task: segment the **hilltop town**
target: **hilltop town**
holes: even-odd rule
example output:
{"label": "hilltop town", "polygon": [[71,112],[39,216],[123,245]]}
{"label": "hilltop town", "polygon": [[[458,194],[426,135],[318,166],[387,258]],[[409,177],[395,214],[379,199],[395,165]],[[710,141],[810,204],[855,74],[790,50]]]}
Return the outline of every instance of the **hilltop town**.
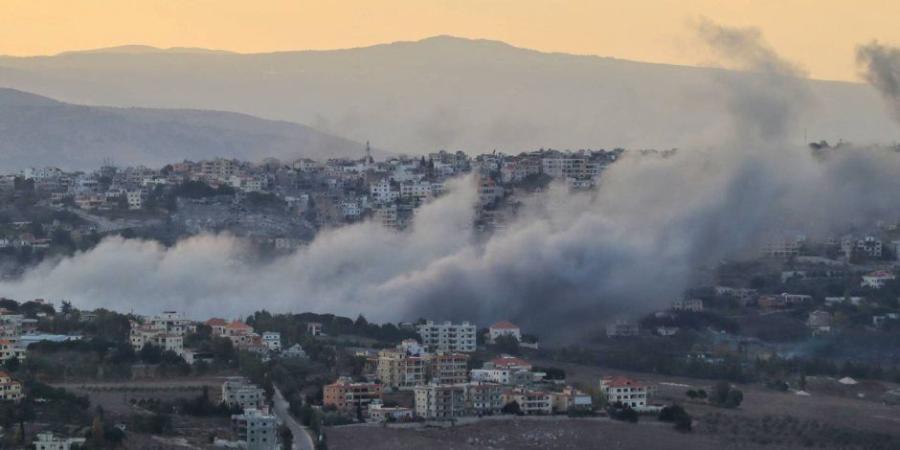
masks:
{"label": "hilltop town", "polygon": [[[0,344],[3,442],[10,447],[59,448],[414,448],[421,444],[486,448],[569,448],[586,445],[595,435],[629,436],[626,448],[641,448],[641,436],[658,434],[655,448],[710,448],[735,442],[830,448],[894,448],[899,442],[892,423],[900,403],[897,339],[900,331],[900,283],[896,282],[900,227],[881,220],[828,236],[808,236],[802,229],[772,232],[740,260],[722,261],[680,295],[621,316],[600,317],[575,340],[561,338],[566,330],[541,325],[537,310],[521,325],[518,317],[471,315],[468,321],[447,322],[446,317],[398,318],[392,323],[371,323],[364,317],[259,310],[243,317],[189,317],[179,311],[158,311],[152,315],[75,305],[64,299],[0,299]],[[525,200],[556,185],[572,195],[595,192],[608,168],[626,156],[668,158],[673,152],[632,152],[543,150],[517,155],[438,152],[424,157],[375,161],[367,152],[358,160],[244,162],[225,159],[174,163],[158,169],[107,165],[87,174],[50,168],[21,171],[0,177],[0,255],[4,278],[13,279],[45,260],[92,249],[106,237],[153,240],[168,246],[190,235],[228,232],[274,255],[301,251],[322,231],[369,220],[400,234],[410,227],[418,209],[445,195],[449,183],[467,178],[478,186],[472,229],[481,234],[501,233]],[[464,435],[446,431],[464,426]]]}
{"label": "hilltop town", "polygon": [[486,232],[501,226],[517,196],[545,187],[555,179],[566,183],[574,189],[589,189],[595,185],[605,167],[614,162],[625,150],[570,151],[542,150],[520,155],[493,153],[472,157],[462,152],[441,151],[421,157],[396,157],[376,162],[367,146],[361,159],[300,160],[286,162],[271,160],[256,163],[227,159],[176,162],[160,168],[103,166],[92,172],[70,172],[51,167],[18,171],[0,176],[0,259],[5,275],[14,274],[52,254],[68,254],[93,247],[105,235],[112,233],[173,243],[182,237],[210,232],[228,232],[275,251],[291,251],[311,241],[319,230],[370,219],[395,230],[409,226],[416,208],[443,193],[448,180],[471,173],[476,173],[480,206],[475,227]]}

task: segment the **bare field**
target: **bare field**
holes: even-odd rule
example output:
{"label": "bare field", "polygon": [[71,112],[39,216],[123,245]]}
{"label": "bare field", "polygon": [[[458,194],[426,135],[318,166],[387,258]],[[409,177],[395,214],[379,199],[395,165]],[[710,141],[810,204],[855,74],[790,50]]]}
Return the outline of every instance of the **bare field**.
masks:
{"label": "bare field", "polygon": [[[446,428],[386,428],[379,426],[350,426],[330,428],[327,432],[329,448],[337,450],[384,450],[427,449],[431,450],[530,449],[562,450],[567,449],[672,450],[680,449],[711,450],[724,448],[719,440],[705,435],[680,433],[672,429],[671,425],[653,421],[631,424],[602,419],[571,419],[563,417],[518,418],[483,420],[476,423]],[[732,448],[755,449],[787,449],[791,447],[746,445]]]}
{"label": "bare field", "polygon": [[[836,380],[827,384],[825,379],[809,378],[809,396],[803,396],[790,392],[779,392],[757,384],[743,384],[738,386],[744,393],[744,400],[739,409],[723,409],[698,401],[691,401],[684,393],[689,389],[711,389],[715,381],[622,371],[589,366],[541,361],[540,365],[550,365],[565,369],[569,380],[587,386],[596,386],[600,377],[606,375],[625,375],[656,384],[658,389],[652,400],[661,403],[679,402],[695,417],[716,413],[759,418],[767,416],[789,416],[804,420],[813,420],[839,427],[863,431],[883,433],[900,436],[900,406],[883,404],[876,393],[898,388],[896,384],[867,382],[854,386],[837,385]],[[861,399],[858,394],[865,395]]]}

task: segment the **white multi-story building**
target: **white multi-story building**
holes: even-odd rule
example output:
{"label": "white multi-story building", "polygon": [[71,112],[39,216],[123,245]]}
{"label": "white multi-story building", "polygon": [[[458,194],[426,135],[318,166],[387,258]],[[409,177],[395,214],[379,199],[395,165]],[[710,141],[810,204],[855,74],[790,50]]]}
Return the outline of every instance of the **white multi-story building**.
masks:
{"label": "white multi-story building", "polygon": [[240,377],[233,377],[226,379],[222,386],[222,390],[221,401],[229,405],[237,405],[243,409],[254,408],[261,408],[265,400],[265,394],[263,389],[256,385],[251,383],[247,379]]}
{"label": "white multi-story building", "polygon": [[125,192],[126,198],[128,204],[128,208],[132,210],[138,210],[142,208],[143,204],[142,191],[140,190],[129,190]]}
{"label": "white multi-story building", "polygon": [[842,253],[848,258],[854,254],[862,255],[875,258],[880,258],[882,255],[883,246],[881,241],[872,236],[867,236],[860,239],[855,239],[851,236],[846,236],[842,238],[840,245]]}
{"label": "white multi-story building", "polygon": [[86,442],[86,438],[71,438],[59,437],[50,432],[41,432],[36,435],[36,439],[32,442],[35,450],[67,450],[71,449],[73,445],[81,446]]}
{"label": "white multi-story building", "polygon": [[863,276],[861,284],[862,287],[869,287],[875,289],[881,289],[887,282],[895,279],[895,275],[890,272],[881,270],[869,273]]}
{"label": "white multi-story building", "polygon": [[390,203],[396,200],[400,195],[400,191],[394,187],[388,178],[384,178],[378,182],[370,184],[370,194],[376,203]]}
{"label": "white multi-story building", "polygon": [[376,400],[369,404],[368,411],[368,420],[375,422],[386,422],[390,420],[397,421],[408,421],[413,419],[414,413],[413,409],[402,407],[386,407],[380,400]]}
{"label": "white multi-story building", "polygon": [[278,423],[278,419],[267,411],[254,408],[245,408],[243,414],[237,415],[232,415],[232,426],[239,439],[245,442],[247,450],[274,450],[279,449],[277,434]]}
{"label": "white multi-story building", "polygon": [[676,299],[672,305],[672,310],[677,311],[703,312],[704,307],[703,300],[699,299]]}
{"label": "white multi-story building", "polygon": [[502,336],[509,336],[513,338],[517,341],[521,341],[522,335],[519,327],[507,321],[502,321],[489,326],[489,341],[492,343],[496,342],[496,339]]}
{"label": "white multi-story building", "polygon": [[620,403],[624,406],[635,408],[642,408],[646,406],[650,391],[650,387],[635,380],[626,377],[616,376],[602,378],[600,382],[600,389],[606,400],[610,404]]}
{"label": "white multi-story building", "polygon": [[135,351],[139,351],[147,344],[154,345],[165,351],[172,351],[181,356],[184,356],[183,337],[187,334],[196,330],[196,326],[193,322],[174,311],[165,311],[161,315],[145,317],[143,323],[131,322],[130,341]]}
{"label": "white multi-story building", "polygon": [[431,351],[450,352],[459,352],[470,353],[476,351],[476,326],[467,322],[463,322],[460,324],[454,324],[448,321],[440,324],[430,321],[416,327],[422,340],[423,345]]}
{"label": "white multi-story building", "polygon": [[279,332],[264,332],[262,335],[262,341],[268,350],[274,352],[280,352],[282,347],[281,340],[281,336]]}

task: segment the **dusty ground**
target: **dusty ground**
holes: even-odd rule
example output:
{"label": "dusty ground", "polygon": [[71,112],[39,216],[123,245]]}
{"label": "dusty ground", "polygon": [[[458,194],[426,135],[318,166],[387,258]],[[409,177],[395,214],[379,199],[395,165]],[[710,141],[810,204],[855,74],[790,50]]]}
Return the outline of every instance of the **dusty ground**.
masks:
{"label": "dusty ground", "polygon": [[803,396],[790,392],[779,392],[757,384],[739,385],[744,394],[744,401],[739,409],[733,410],[718,408],[702,402],[691,402],[684,394],[689,389],[703,389],[710,391],[714,382],[710,380],[701,380],[613,370],[579,365],[544,362],[540,365],[551,365],[565,369],[569,380],[588,386],[595,386],[602,375],[625,375],[656,384],[657,392],[652,400],[664,403],[675,401],[683,404],[690,414],[697,417],[710,413],[734,414],[740,417],[790,416],[805,420],[813,420],[844,428],[872,432],[881,432],[900,436],[900,406],[883,404],[881,394],[897,387],[894,383],[863,382],[855,386],[841,385],[834,380],[810,377],[808,381],[809,396]]}
{"label": "dusty ground", "polygon": [[[208,392],[213,401],[217,400],[221,394],[220,387],[223,379],[219,377],[167,380],[116,382],[56,384],[78,395],[86,395],[90,397],[92,407],[101,406],[111,421],[127,423],[132,415],[150,414],[146,410],[132,404],[132,400],[147,399],[173,400],[179,398],[193,398],[200,395],[204,386],[208,387]],[[181,415],[172,415],[173,435],[164,437],[128,432],[124,447],[130,449],[199,449],[214,448],[210,443],[210,436],[226,437],[231,435],[229,418],[221,417],[204,418]]]}
{"label": "dusty ground", "polygon": [[[566,449],[671,450],[681,449],[710,450],[722,448],[722,442],[710,436],[675,432],[668,424],[652,421],[630,424],[603,419],[571,419],[560,417],[522,418],[499,420],[485,420],[475,424],[442,429],[396,429],[377,426],[349,426],[329,429],[327,436],[330,449],[341,450],[365,449],[372,450],[428,449],[433,450],[474,450],[535,449],[558,450]],[[751,445],[730,448],[760,449],[765,447]],[[785,449],[790,447],[771,446],[767,449]]]}

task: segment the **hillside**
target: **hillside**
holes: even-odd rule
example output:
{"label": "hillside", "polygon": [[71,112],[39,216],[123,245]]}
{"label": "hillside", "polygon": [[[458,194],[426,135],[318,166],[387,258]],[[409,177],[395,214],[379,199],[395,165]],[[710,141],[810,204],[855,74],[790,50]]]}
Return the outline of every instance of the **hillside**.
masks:
{"label": "hillside", "polygon": [[[256,54],[136,47],[75,52],[43,57],[0,57],[0,84],[81,104],[224,110],[307,124],[323,131],[400,152],[419,153],[444,148],[478,151],[518,151],[544,146],[563,148],[625,146],[667,148],[695,143],[699,138],[728,131],[723,77],[737,76],[735,71],[632,62],[608,58],[541,52],[514,47],[501,42],[444,37],[335,51],[303,51]],[[900,128],[890,120],[878,95],[866,85],[841,82],[808,81],[814,98],[797,127],[797,142],[801,142],[805,129],[810,140],[893,141],[900,133]]]}
{"label": "hillside", "polygon": [[50,165],[71,168],[94,168],[107,158],[117,163],[157,166],[174,161],[221,156],[255,160],[271,157],[290,159],[300,157],[325,158],[343,155],[362,155],[362,144],[319,132],[303,125],[265,120],[242,114],[197,110],[97,107],[69,104],[15,90],[0,88],[0,169]]}

